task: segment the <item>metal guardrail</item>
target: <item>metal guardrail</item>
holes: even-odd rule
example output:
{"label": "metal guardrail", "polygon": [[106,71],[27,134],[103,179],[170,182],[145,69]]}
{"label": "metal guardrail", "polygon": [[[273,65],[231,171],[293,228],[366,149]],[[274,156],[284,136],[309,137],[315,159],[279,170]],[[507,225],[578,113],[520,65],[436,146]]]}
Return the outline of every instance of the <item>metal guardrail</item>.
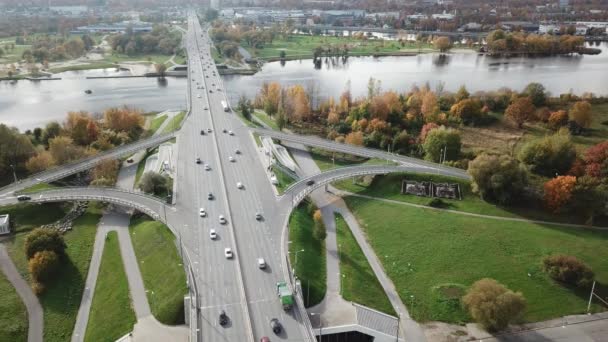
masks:
{"label": "metal guardrail", "polygon": [[272,137],[276,139],[294,142],[307,146],[317,147],[323,149],[345,153],[370,158],[376,158],[405,163],[412,164],[421,167],[425,167],[436,171],[435,173],[443,172],[452,176],[469,180],[470,176],[464,170],[415,158],[387,152],[382,150],[340,143],[314,136],[309,136],[286,133],[260,128],[251,128],[251,131],[260,135],[264,135]]}
{"label": "metal guardrail", "polygon": [[118,147],[114,149],[103,152],[93,156],[82,159],[31,175],[30,177],[21,180],[17,183],[13,183],[0,188],[0,192],[11,188],[15,188],[16,192],[30,185],[57,180],[65,177],[88,169],[104,160],[118,158],[135,152],[136,151],[160,144],[175,137],[175,132],[156,136]]}

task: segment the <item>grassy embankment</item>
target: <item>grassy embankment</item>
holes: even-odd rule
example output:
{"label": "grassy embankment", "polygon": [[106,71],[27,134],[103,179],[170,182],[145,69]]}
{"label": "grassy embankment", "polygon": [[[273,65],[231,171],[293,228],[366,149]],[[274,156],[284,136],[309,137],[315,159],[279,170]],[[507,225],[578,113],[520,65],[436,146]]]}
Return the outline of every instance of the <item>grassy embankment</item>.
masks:
{"label": "grassy embankment", "polygon": [[367,306],[382,312],[395,316],[396,314],[381,285],[375,275],[371,267],[343,217],[337,213],[335,214],[336,224],[336,235],[337,239],[340,263],[341,285],[341,291],[342,297],[346,300]]}
{"label": "grassy embankment", "polygon": [[[82,295],[91,257],[97,225],[101,216],[101,206],[91,202],[86,213],[74,221],[73,229],[64,235],[67,246],[67,259],[53,282],[47,284],[46,290],[39,298],[44,311],[44,341],[69,341],[71,337]],[[51,223],[63,217],[66,212],[66,206],[58,204],[47,204],[41,205],[25,204],[11,207],[4,207],[1,211],[12,213],[16,220],[17,229],[15,235],[6,242],[9,253],[23,277],[28,281],[30,280],[24,248],[25,237],[33,229],[43,224]]]}
{"label": "grassy embankment", "polygon": [[28,329],[28,321],[27,310],[20,297],[13,286],[5,276],[3,272],[0,272],[0,292],[1,296],[0,305],[0,341],[6,341],[23,342],[27,341]]}
{"label": "grassy embankment", "polygon": [[278,59],[281,51],[285,51],[287,59],[301,59],[312,58],[314,49],[319,46],[325,47],[329,45],[345,45],[349,46],[349,56],[356,56],[380,54],[389,54],[425,52],[434,51],[429,43],[420,45],[415,42],[405,42],[403,46],[397,41],[377,40],[362,40],[351,37],[291,35],[285,39],[281,37],[275,38],[271,44],[265,44],[262,49],[257,49],[250,47],[243,43],[242,46],[250,52],[255,57],[262,59]]}
{"label": "grassy embankment", "polygon": [[[459,299],[465,288],[477,280],[486,277],[494,278],[514,290],[521,291],[529,304],[522,321],[530,322],[553,318],[565,315],[585,312],[589,290],[573,290],[553,282],[541,269],[541,260],[545,255],[562,253],[574,255],[591,265],[603,290],[608,281],[608,251],[603,247],[608,239],[607,233],[537,224],[477,218],[355,197],[345,197],[347,204],[358,218],[375,252],[379,255],[385,269],[414,318],[420,321],[435,320],[460,323],[470,321],[468,315],[461,307]],[[597,305],[592,305],[593,311],[603,310]]]}
{"label": "grassy embankment", "polygon": [[169,122],[165,127],[162,132],[163,133],[169,133],[178,130],[181,124],[185,117],[186,113],[187,112],[183,111],[178,114],[172,117]]}
{"label": "grassy embankment", "polygon": [[[325,295],[326,291],[326,259],[325,242],[314,239],[312,232],[314,224],[312,216],[313,211],[309,211],[305,202],[292,211],[289,223],[289,238],[291,242],[289,245],[289,256],[291,265],[295,267],[297,277],[301,280],[303,291],[303,296],[306,307],[311,307],[321,302]],[[295,251],[305,250],[298,253],[298,261],[296,265],[295,261]]]}
{"label": "grassy embankment", "polygon": [[113,231],[107,234],[98,277],[92,302],[84,341],[114,341],[132,330],[136,321],[136,317],[131,304],[128,282],[120,251],[118,236],[117,232]]}
{"label": "grassy embankment", "polygon": [[161,323],[171,325],[184,324],[184,308],[183,297],[187,294],[186,277],[175,242],[175,237],[165,225],[147,217],[131,218],[130,229],[131,238],[147,293],[147,297],[153,314]]}

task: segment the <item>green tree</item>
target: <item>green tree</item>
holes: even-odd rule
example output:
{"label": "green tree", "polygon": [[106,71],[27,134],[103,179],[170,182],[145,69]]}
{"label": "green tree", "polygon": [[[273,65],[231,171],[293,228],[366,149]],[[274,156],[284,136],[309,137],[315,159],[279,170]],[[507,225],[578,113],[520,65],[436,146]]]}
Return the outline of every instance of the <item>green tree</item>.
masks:
{"label": "green tree", "polygon": [[578,177],[571,196],[570,202],[571,212],[584,215],[587,220],[586,223],[590,225],[593,223],[595,216],[606,213],[606,207],[608,199],[608,186],[604,184],[597,178],[589,176]]}
{"label": "green tree", "polygon": [[479,194],[482,199],[486,200],[495,201],[502,204],[508,204],[515,200],[527,184],[527,173],[524,167],[515,159],[507,155],[500,155],[500,156],[483,153],[469,163],[468,172],[472,178],[472,185],[473,191]]}
{"label": "green tree", "polygon": [[460,132],[450,128],[446,129],[443,125],[441,127],[433,129],[429,131],[424,141],[423,146],[425,153],[425,159],[436,162],[442,162],[451,160],[455,160],[460,157],[461,143]]}
{"label": "green tree", "polygon": [[464,124],[475,124],[480,122],[483,115],[481,102],[476,99],[471,99],[467,98],[460,101],[453,105],[450,110],[451,114],[461,119]]}
{"label": "green tree", "polygon": [[545,105],[547,95],[545,88],[542,84],[538,83],[531,83],[526,86],[523,92],[524,95],[529,97],[534,105],[538,107]]}
{"label": "green tree", "polygon": [[526,307],[526,302],[523,296],[520,292],[513,292],[495,280],[488,278],[484,278],[474,283],[462,299],[462,303],[468,310],[472,318],[486,329],[490,331],[499,331],[507,327],[509,323],[514,321],[522,315]]}
{"label": "green tree", "polygon": [[31,156],[35,155],[35,149],[29,137],[20,133],[16,128],[12,128],[0,123],[0,179],[5,181],[12,180],[12,174],[14,169],[17,173],[24,170],[24,166],[26,162]]}
{"label": "green tree", "polygon": [[519,159],[530,168],[531,172],[550,177],[557,175],[563,175],[570,169],[577,155],[575,147],[572,142],[569,134],[558,132],[556,134],[536,139],[525,144],[519,154]]}
{"label": "green tree", "polygon": [[461,101],[469,98],[470,94],[464,85],[462,85],[458,90],[455,96],[456,101],[460,102]]}
{"label": "green tree", "polygon": [[281,50],[280,53],[280,59],[283,60],[286,58],[286,52],[283,50]]}
{"label": "green tree", "polygon": [[47,123],[41,138],[42,142],[45,146],[49,146],[49,140],[58,136],[62,133],[62,129],[60,124],[56,121],[52,121],[52,122]]}
{"label": "green tree", "polygon": [[167,193],[169,190],[169,179],[166,177],[158,173],[152,171],[144,173],[138,185],[140,189],[146,193],[149,193],[157,195],[161,195]]}
{"label": "green tree", "polygon": [[574,121],[581,127],[585,128],[589,128],[592,122],[592,118],[591,107],[590,103],[586,101],[577,101],[570,110],[569,113],[570,120]]}
{"label": "green tree", "polygon": [[37,252],[46,251],[52,251],[61,257],[65,255],[65,250],[67,247],[62,235],[56,230],[49,228],[37,228],[28,234],[25,240],[24,247],[26,255],[28,259],[32,258]]}

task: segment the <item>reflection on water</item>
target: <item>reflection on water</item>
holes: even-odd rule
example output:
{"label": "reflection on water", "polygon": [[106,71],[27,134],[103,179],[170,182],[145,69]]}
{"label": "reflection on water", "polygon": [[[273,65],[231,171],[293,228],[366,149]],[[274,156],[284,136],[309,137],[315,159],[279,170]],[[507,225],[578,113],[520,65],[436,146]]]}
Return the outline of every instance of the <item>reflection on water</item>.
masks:
{"label": "reflection on water", "polygon": [[[63,121],[68,111],[84,110],[95,113],[110,107],[126,105],[139,108],[146,111],[184,108],[186,99],[186,78],[140,78],[86,79],[86,77],[107,76],[119,76],[130,75],[129,71],[113,69],[107,69],[65,72],[55,75],[63,79],[55,81],[21,81],[14,83],[6,81],[0,82],[0,122],[23,129],[30,129],[53,120]],[[91,95],[83,92],[88,89],[92,90]]]}
{"label": "reflection on water", "polygon": [[365,96],[367,91],[367,83],[370,77],[381,81],[383,89],[393,89],[399,91],[406,91],[414,85],[430,84],[432,88],[444,85],[446,90],[456,91],[463,84],[471,91],[493,90],[505,87],[521,90],[530,82],[541,82],[553,95],[572,91],[576,93],[591,92],[602,95],[608,95],[608,43],[592,44],[603,51],[600,55],[571,56],[495,58],[470,52],[442,55],[437,53],[395,57],[351,57],[344,59],[339,57],[321,58],[321,63],[315,65],[311,59],[268,63],[263,66],[261,71],[252,76],[233,75],[224,77],[225,85],[231,100],[236,102],[241,93],[253,98],[263,82],[277,81],[285,85],[302,84],[309,87],[313,85],[320,90],[319,95],[338,97],[344,89],[346,82],[350,80],[353,96]]}

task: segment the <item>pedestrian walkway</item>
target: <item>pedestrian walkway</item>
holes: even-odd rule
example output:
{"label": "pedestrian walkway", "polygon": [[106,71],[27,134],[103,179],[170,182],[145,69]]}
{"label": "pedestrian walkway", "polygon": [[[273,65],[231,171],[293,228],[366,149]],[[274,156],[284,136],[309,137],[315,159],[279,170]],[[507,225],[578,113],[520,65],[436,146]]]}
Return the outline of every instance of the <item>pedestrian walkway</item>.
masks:
{"label": "pedestrian walkway", "polygon": [[22,278],[12,260],[6,250],[6,246],[2,243],[0,243],[0,268],[21,298],[26,307],[28,315],[28,342],[43,342],[43,311],[38,299],[27,282]]}
{"label": "pedestrian walkway", "polygon": [[[361,248],[393,307],[399,313],[402,324],[400,336],[404,337],[406,341],[426,341],[423,329],[412,319],[397,292],[394,285],[385,272],[379,260],[367,240],[355,217],[340,197],[327,192],[321,188],[312,192],[310,196],[316,204],[322,211],[327,230],[326,246],[327,254],[327,292],[323,301],[315,307],[309,309],[309,312],[320,312],[324,323],[334,325],[344,324],[345,319],[351,319],[351,323],[356,323],[355,308],[348,302],[344,301],[339,292],[340,283],[339,260],[335,235],[335,222],[334,213],[340,213],[343,217]],[[303,175],[308,175],[320,172],[318,167],[306,149],[294,144],[288,144],[293,147],[290,151],[294,157]],[[348,310],[345,305],[350,306]]]}

